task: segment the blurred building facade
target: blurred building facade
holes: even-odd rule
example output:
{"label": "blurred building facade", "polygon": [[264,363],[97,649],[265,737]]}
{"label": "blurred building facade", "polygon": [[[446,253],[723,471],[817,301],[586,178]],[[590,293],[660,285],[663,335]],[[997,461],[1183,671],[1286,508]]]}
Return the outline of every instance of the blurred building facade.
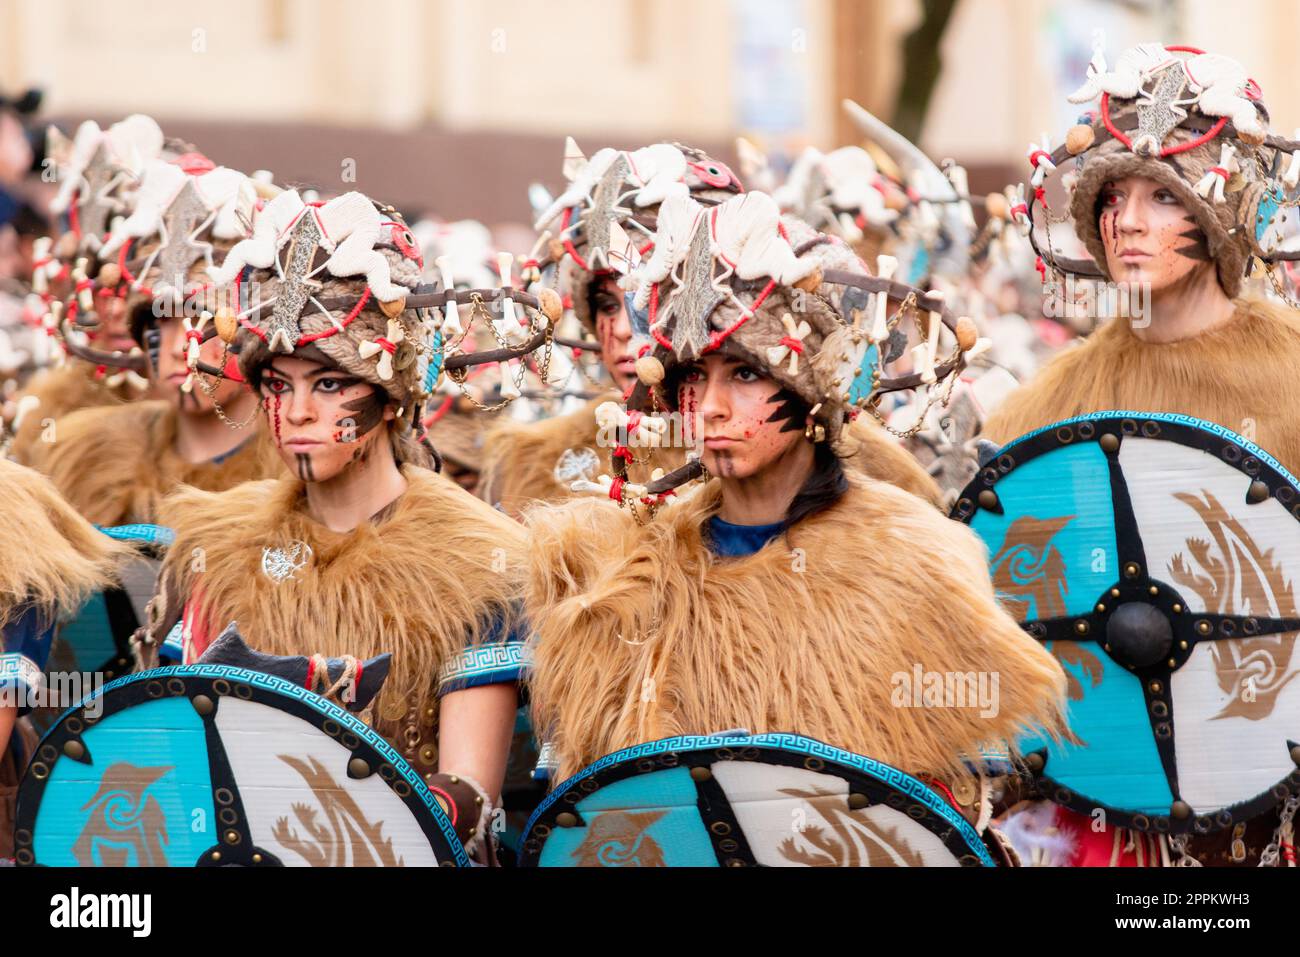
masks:
{"label": "blurred building facade", "polygon": [[[736,133],[790,152],[809,142],[826,148],[856,139],[837,106],[848,95],[888,119],[904,68],[902,42],[927,9],[920,0],[364,0],[0,0],[0,89],[39,84],[47,90],[47,114],[72,122],[87,116],[107,122],[137,110],[157,116],[169,133],[193,141],[220,163],[273,170],[280,179],[329,189],[360,188],[400,204],[486,220],[525,219],[524,188],[532,179],[558,185],[563,136],[572,133],[587,150],[673,137],[732,159]],[[973,188],[1020,176],[1025,146],[1043,130],[1060,132],[1072,119],[1064,97],[1083,77],[1096,27],[1105,28],[1111,58],[1129,43],[1156,38],[1205,47],[1242,59],[1262,87],[1276,127],[1289,133],[1300,120],[1300,91],[1294,53],[1300,30],[1300,5],[1290,0],[1244,0],[1229,7],[1207,0],[958,0],[940,47],[942,65],[920,142],[935,156],[953,156],[973,168]]]}

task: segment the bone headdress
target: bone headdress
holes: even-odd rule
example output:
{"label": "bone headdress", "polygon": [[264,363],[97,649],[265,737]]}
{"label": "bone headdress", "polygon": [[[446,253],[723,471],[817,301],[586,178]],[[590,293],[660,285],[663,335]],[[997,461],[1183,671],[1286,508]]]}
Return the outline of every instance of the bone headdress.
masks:
{"label": "bone headdress", "polygon": [[899,212],[886,206],[885,193],[888,186],[875,161],[867,151],[857,146],[847,146],[825,154],[813,147],[807,148],[794,163],[785,183],[771,194],[784,211],[792,213],[817,228],[853,242],[862,235],[865,227],[882,228],[897,219]]}
{"label": "bone headdress", "polygon": [[575,315],[590,330],[595,327],[589,301],[591,285],[602,271],[626,274],[634,266],[655,232],[658,207],[678,187],[684,187],[700,202],[713,205],[743,190],[731,169],[698,150],[679,144],[659,143],[629,152],[604,148],[588,160],[570,137],[567,141],[563,171],[570,185],[540,213],[536,228],[544,230],[538,246],[549,250],[544,265],[558,264],[558,284],[570,295]]}
{"label": "bone headdress", "polygon": [[281,251],[290,244],[304,219],[311,219],[315,242],[329,254],[323,266],[330,275],[338,278],[364,276],[371,292],[381,304],[404,298],[409,289],[392,281],[388,261],[377,247],[380,243],[401,248],[400,234],[409,234],[404,224],[396,223],[385,217],[371,200],[359,192],[351,192],[318,205],[307,204],[297,190],[286,190],[267,203],[255,220],[252,236],[233,246],[221,267],[210,269],[210,277],[219,285],[230,283],[247,266],[270,268]]}

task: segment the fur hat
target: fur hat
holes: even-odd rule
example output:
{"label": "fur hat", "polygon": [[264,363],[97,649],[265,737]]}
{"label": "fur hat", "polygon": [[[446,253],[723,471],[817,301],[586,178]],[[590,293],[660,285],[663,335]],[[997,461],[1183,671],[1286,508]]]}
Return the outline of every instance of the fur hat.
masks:
{"label": "fur hat", "polygon": [[1037,223],[1031,235],[1044,260],[1064,272],[1089,271],[1108,278],[1105,248],[1099,229],[1099,194],[1107,182],[1129,176],[1146,177],[1169,189],[1194,218],[1204,234],[1209,257],[1215,261],[1219,284],[1230,298],[1239,294],[1253,254],[1268,260],[1280,252],[1300,253],[1300,222],[1285,202],[1296,195],[1296,143],[1268,135],[1268,116],[1258,87],[1236,60],[1188,48],[1146,42],[1124,51],[1111,71],[1099,49],[1090,64],[1086,83],[1069,98],[1074,104],[1099,100],[1099,107],[1069,131],[1064,145],[1053,153],[1049,143],[1030,144],[1033,198],[1025,208],[1032,222],[1034,205],[1047,205],[1046,177],[1073,157],[1073,187],[1068,203],[1074,230],[1093,262],[1074,263],[1057,247],[1039,242]]}
{"label": "fur hat", "polygon": [[558,250],[560,288],[571,297],[573,312],[588,331],[595,333],[595,323],[590,306],[591,283],[600,277],[627,273],[635,256],[655,230],[659,206],[671,186],[682,183],[699,203],[712,206],[744,190],[731,169],[699,150],[679,144],[659,143],[630,152],[604,148],[587,160],[571,137],[566,143],[564,171],[569,187],[537,218],[536,229],[550,231]]}

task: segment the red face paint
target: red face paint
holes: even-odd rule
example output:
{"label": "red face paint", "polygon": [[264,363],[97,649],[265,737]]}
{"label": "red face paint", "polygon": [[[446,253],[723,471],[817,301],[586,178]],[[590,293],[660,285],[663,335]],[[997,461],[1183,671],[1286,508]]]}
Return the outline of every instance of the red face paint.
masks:
{"label": "red face paint", "polygon": [[683,439],[686,447],[693,447],[696,443],[696,429],[697,397],[695,387],[684,383],[678,390],[678,410],[683,421],[682,426]]}
{"label": "red face paint", "polygon": [[277,447],[281,447],[281,421],[280,417],[281,401],[279,394],[274,394],[266,400],[271,404],[273,410],[271,413],[273,428],[274,440]]}

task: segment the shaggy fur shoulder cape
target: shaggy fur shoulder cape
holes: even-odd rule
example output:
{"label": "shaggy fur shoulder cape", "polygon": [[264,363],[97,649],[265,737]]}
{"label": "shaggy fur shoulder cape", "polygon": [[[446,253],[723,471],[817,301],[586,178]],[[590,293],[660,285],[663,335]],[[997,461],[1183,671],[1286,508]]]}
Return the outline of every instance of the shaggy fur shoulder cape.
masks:
{"label": "shaggy fur shoulder cape", "polygon": [[[305,485],[295,477],[251,482],[219,494],[186,488],[167,498],[160,513],[163,522],[177,532],[162,571],[167,588],[194,601],[198,619],[212,636],[234,621],[250,647],[272,654],[370,657],[387,651],[393,654],[392,670],[376,703],[377,713],[394,721],[433,699],[442,667],[473,642],[487,636],[496,620],[509,627],[518,604],[524,536],[521,526],[438,474],[409,465],[401,467],[409,486],[384,515],[349,532],[335,532],[313,520],[305,510]],[[288,549],[297,541],[310,546],[312,557],[293,579],[275,583],[262,571],[263,549]]]}
{"label": "shaggy fur shoulder cape", "polygon": [[1149,343],[1137,338],[1123,318],[1109,321],[1079,345],[1054,358],[1028,385],[1011,394],[986,422],[982,434],[1003,445],[1037,428],[1074,416],[1113,409],[1179,413],[1208,420],[1247,437],[1274,456],[1294,475],[1300,467],[1300,322],[1300,313],[1278,304],[1256,300],[1241,300],[1232,320],[1204,334],[1172,343]]}
{"label": "shaggy fur shoulder cape", "polygon": [[938,485],[910,452],[897,442],[874,420],[863,414],[842,431],[838,450],[847,471],[900,488],[939,508],[943,508],[943,494]]}
{"label": "shaggy fur shoulder cape", "polygon": [[96,524],[111,525],[156,521],[158,505],[164,496],[182,484],[214,491],[225,490],[246,481],[283,474],[284,467],[271,441],[266,436],[260,423],[246,427],[247,439],[236,451],[217,462],[188,463],[173,450],[178,416],[173,406],[163,399],[76,411],[54,423],[55,441],[35,445],[33,466],[50,476],[61,493],[85,517]]}
{"label": "shaggy fur shoulder cape", "polygon": [[124,389],[113,389],[106,384],[103,378],[97,377],[93,366],[83,360],[71,359],[61,367],[44,371],[25,389],[20,397],[33,396],[38,400],[38,405],[27,413],[14,436],[10,451],[14,461],[31,465],[34,445],[42,434],[42,424],[47,420],[56,420],[74,411],[85,408],[120,404],[129,397]]}
{"label": "shaggy fur shoulder cape", "polygon": [[[596,399],[572,413],[531,423],[501,422],[488,433],[484,446],[483,488],[486,499],[499,503],[508,514],[518,516],[531,503],[558,503],[572,497],[572,493],[555,479],[554,470],[565,450],[587,448],[594,450],[600,459],[600,472],[611,475],[610,450],[597,446],[596,406],[617,396],[613,393]],[[897,486],[939,507],[943,497],[937,485],[909,452],[892,440],[876,422],[862,416],[842,432],[838,449],[847,470]],[[685,463],[685,453],[677,448],[656,451],[654,464],[667,472]],[[642,482],[649,479],[649,469],[633,465],[630,473],[633,481]]]}
{"label": "shaggy fur shoulder cape", "polygon": [[[531,535],[526,603],[534,631],[534,669],[530,681],[535,728],[557,751],[560,781],[608,752],[667,736],[744,728],[753,733],[794,731],[889,763],[911,772],[961,774],[960,753],[975,757],[981,743],[1007,741],[1029,726],[1059,729],[1067,678],[1052,656],[1019,628],[995,601],[983,547],[973,533],[909,494],[881,482],[855,478],[849,491],[836,505],[803,521],[750,557],[721,560],[710,553],[700,527],[720,507],[720,484],[712,482],[642,527],[613,503],[583,501],[531,511],[526,518]],[[895,706],[902,675],[911,676],[920,671],[998,675],[997,714],[981,718],[980,708]]]}
{"label": "shaggy fur shoulder cape", "polygon": [[69,611],[77,607],[91,591],[111,584],[115,565],[132,551],[96,530],[63,500],[48,479],[27,468],[0,458],[0,627],[6,624],[13,613],[26,602]]}

